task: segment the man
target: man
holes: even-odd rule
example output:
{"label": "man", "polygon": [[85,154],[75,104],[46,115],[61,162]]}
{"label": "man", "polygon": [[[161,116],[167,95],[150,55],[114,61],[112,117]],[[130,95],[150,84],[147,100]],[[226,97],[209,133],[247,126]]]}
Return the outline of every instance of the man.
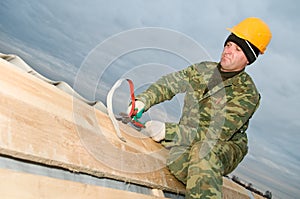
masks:
{"label": "man", "polygon": [[222,198],[222,176],[226,175],[233,171],[248,152],[246,130],[249,124],[249,120],[259,105],[260,96],[253,81],[245,71],[245,67],[253,63],[257,58],[259,54],[263,54],[271,38],[271,33],[267,25],[261,20],[257,18],[247,18],[237,25],[230,29],[231,34],[226,39],[220,62],[204,62],[192,65],[183,70],[164,76],[150,86],[147,90],[136,97],[136,107],[142,111],[147,111],[151,106],[170,99],[179,93],[185,93],[184,104],[181,117],[179,123],[165,123],[158,121],[149,121],[145,123],[146,130],[153,139],[171,150],[166,164],[171,172],[179,180],[186,185],[186,198]]}

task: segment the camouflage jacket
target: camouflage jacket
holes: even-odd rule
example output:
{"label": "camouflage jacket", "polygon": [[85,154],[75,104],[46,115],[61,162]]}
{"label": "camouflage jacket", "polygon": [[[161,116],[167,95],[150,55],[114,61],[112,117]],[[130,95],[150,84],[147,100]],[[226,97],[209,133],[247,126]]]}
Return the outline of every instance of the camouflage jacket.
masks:
{"label": "camouflage jacket", "polygon": [[247,151],[247,142],[246,129],[248,128],[249,120],[259,105],[260,96],[253,81],[247,73],[243,71],[232,77],[211,88],[206,92],[208,86],[208,82],[217,66],[217,62],[204,62],[192,65],[183,70],[169,74],[160,78],[158,81],[153,84],[144,92],[137,96],[137,99],[145,103],[145,110],[147,110],[152,106],[161,102],[172,99],[177,93],[185,93],[184,103],[181,117],[179,123],[166,123],[166,133],[165,140],[161,143],[167,147],[183,145],[191,145],[195,142],[206,139],[209,139],[235,142],[246,155]]}

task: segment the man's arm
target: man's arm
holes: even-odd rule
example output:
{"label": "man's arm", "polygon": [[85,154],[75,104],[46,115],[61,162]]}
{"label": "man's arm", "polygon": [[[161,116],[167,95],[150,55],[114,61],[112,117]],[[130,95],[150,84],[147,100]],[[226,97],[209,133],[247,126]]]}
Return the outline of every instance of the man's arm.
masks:
{"label": "man's arm", "polygon": [[189,85],[189,79],[191,75],[191,73],[195,73],[196,71],[193,65],[188,67],[187,68],[177,72],[171,73],[162,77],[157,81],[151,85],[150,85],[148,89],[142,93],[136,96],[136,100],[142,101],[145,105],[145,111],[147,111],[150,107],[163,101],[172,99],[176,94],[180,93],[184,93]]}

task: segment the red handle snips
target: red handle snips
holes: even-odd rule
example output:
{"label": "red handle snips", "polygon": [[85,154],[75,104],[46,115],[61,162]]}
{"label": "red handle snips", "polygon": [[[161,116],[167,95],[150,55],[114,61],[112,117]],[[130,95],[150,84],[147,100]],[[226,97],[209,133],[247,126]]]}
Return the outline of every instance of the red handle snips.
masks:
{"label": "red handle snips", "polygon": [[135,100],[134,89],[134,85],[132,81],[133,80],[127,79],[126,80],[128,81],[130,89],[131,105],[131,109],[129,113],[129,117],[133,118],[132,119],[131,123],[136,126],[142,128],[146,127],[140,122],[139,122],[137,117],[136,116],[138,112],[137,108],[136,110],[135,107]]}

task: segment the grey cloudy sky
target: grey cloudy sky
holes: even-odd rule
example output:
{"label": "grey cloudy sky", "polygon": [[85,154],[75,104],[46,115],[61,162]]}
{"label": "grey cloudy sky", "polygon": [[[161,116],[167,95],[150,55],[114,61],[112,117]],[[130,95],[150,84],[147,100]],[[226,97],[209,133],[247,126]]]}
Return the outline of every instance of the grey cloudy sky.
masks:
{"label": "grey cloudy sky", "polygon": [[[265,54],[261,56],[253,65],[249,66],[247,70],[253,78],[262,96],[261,106],[254,116],[248,131],[249,139],[249,154],[234,173],[246,181],[251,182],[259,189],[272,191],[274,198],[297,198],[300,194],[300,154],[299,116],[300,104],[300,95],[297,91],[300,84],[298,63],[299,49],[300,43],[298,37],[300,33],[299,1],[293,0],[282,1],[278,0],[244,0],[220,1],[216,0],[204,1],[154,0],[150,1],[140,0],[112,0],[108,1],[100,0],[81,1],[37,0],[20,1],[16,0],[1,0],[0,5],[0,49],[2,53],[8,53],[17,54],[23,58],[38,71],[47,76],[54,79],[67,81],[71,85],[75,83],[79,70],[85,75],[81,90],[82,94],[92,98],[92,94],[104,101],[108,90],[119,77],[130,72],[134,71],[135,81],[139,81],[147,75],[157,79],[162,73],[183,68],[190,62],[177,55],[171,53],[177,45],[186,52],[191,54],[202,48],[200,58],[218,61],[225,39],[229,34],[226,28],[234,25],[246,17],[254,16],[261,18],[269,25],[274,36]],[[107,51],[97,54],[97,50],[105,47],[106,42],[132,30],[151,27],[160,28],[169,32],[171,37],[167,35],[152,39],[156,48],[160,44],[174,38],[174,43],[165,51],[157,49],[150,49],[136,50],[134,44],[139,42],[144,34],[137,34],[135,40],[132,36],[121,45],[116,44],[117,39],[107,45]],[[125,46],[131,51],[114,58],[114,52]],[[150,75],[147,69],[151,63],[153,68],[163,66],[163,70]],[[113,60],[109,67],[100,65],[106,60],[102,57]],[[196,49],[190,49],[191,41],[197,44]],[[97,72],[102,74],[101,79],[97,76],[92,76]],[[139,76],[138,68],[144,69]],[[95,94],[95,85],[98,89]],[[90,90],[91,94],[84,93]]]}

